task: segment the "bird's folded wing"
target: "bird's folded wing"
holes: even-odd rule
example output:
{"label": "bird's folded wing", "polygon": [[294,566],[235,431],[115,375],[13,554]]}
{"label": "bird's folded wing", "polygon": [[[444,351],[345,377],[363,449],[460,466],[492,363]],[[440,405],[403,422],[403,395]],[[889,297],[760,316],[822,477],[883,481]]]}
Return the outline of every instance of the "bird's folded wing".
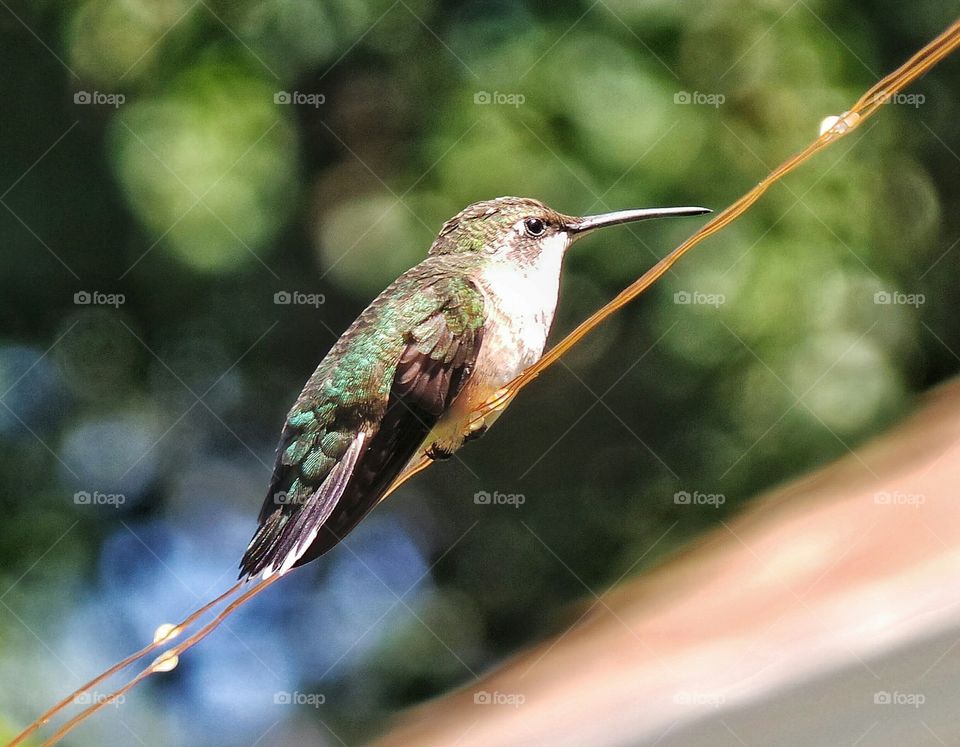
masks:
{"label": "bird's folded wing", "polygon": [[275,537],[272,546],[266,549],[272,559],[262,572],[262,577],[266,579],[275,572],[285,573],[300,559],[316,538],[319,531],[337,505],[352,475],[368,434],[360,430],[349,445],[340,461],[335,464],[319,488],[311,494],[295,514],[288,514],[278,511],[274,513],[284,525],[265,534]]}
{"label": "bird's folded wing", "polygon": [[[480,292],[466,280],[441,277],[426,288],[419,301],[423,310],[406,332],[397,332],[396,352],[388,379],[392,384],[378,417],[369,417],[370,402],[353,404],[322,398],[327,378],[335,381],[339,371],[326,359],[318,370],[326,372],[314,388],[308,385],[289,417],[280,441],[272,484],[260,516],[260,525],[241,562],[242,576],[280,574],[319,555],[339,542],[372,508],[422,444],[437,421],[470,377],[482,340],[483,302]],[[341,346],[336,356],[341,365],[349,365],[350,347]],[[382,308],[382,313],[396,313],[396,309]]]}

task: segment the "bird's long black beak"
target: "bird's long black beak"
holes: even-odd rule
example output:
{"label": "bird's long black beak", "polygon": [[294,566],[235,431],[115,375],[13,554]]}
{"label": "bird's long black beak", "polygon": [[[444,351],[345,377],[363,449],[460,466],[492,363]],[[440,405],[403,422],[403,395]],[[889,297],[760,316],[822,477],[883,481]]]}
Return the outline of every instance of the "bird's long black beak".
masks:
{"label": "bird's long black beak", "polygon": [[571,218],[566,224],[567,231],[577,238],[596,229],[609,226],[656,218],[678,216],[692,216],[710,213],[710,209],[699,207],[669,207],[667,208],[653,208],[626,210],[612,212],[590,216]]}

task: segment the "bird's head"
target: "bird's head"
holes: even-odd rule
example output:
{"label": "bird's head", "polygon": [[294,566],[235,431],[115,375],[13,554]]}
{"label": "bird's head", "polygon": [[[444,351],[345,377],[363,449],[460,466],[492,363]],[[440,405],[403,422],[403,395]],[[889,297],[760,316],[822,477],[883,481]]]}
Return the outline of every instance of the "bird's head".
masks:
{"label": "bird's head", "polygon": [[535,199],[516,197],[501,197],[470,205],[445,223],[430,250],[431,255],[471,253],[521,264],[535,262],[543,252],[558,252],[562,254],[578,239],[598,228],[660,217],[700,215],[711,211],[701,207],[652,208],[628,210],[578,217],[561,214]]}

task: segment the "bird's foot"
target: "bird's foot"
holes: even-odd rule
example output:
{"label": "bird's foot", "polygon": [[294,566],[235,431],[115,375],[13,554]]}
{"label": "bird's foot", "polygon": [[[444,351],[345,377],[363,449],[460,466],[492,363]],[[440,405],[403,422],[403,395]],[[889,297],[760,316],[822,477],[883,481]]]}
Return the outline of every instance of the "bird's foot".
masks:
{"label": "bird's foot", "polygon": [[454,452],[435,443],[426,449],[426,455],[430,460],[437,461],[448,459],[453,455]]}

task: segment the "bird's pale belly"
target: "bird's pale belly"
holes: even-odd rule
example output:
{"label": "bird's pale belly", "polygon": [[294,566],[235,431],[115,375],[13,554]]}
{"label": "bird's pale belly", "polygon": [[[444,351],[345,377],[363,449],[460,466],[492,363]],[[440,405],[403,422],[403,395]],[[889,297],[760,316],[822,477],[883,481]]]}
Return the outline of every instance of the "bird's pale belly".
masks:
{"label": "bird's pale belly", "polygon": [[451,453],[457,450],[467,438],[477,435],[491,425],[501,412],[495,409],[478,420],[477,409],[497,396],[504,386],[540,358],[545,346],[547,330],[545,328],[539,341],[532,340],[528,335],[525,339],[509,334],[496,336],[504,339],[485,340],[473,374],[448,411],[437,424],[425,441],[425,448],[433,447],[435,451]]}
{"label": "bird's pale belly", "polygon": [[503,408],[488,412],[482,419],[478,419],[477,409],[497,396],[505,385],[542,357],[555,312],[559,281],[559,259],[547,256],[543,265],[530,268],[530,274],[521,275],[513,271],[498,273],[495,269],[480,279],[487,297],[488,310],[483,339],[473,372],[462,391],[425,440],[423,449],[437,453],[451,453],[457,450],[467,438],[481,434],[499,415]]}

